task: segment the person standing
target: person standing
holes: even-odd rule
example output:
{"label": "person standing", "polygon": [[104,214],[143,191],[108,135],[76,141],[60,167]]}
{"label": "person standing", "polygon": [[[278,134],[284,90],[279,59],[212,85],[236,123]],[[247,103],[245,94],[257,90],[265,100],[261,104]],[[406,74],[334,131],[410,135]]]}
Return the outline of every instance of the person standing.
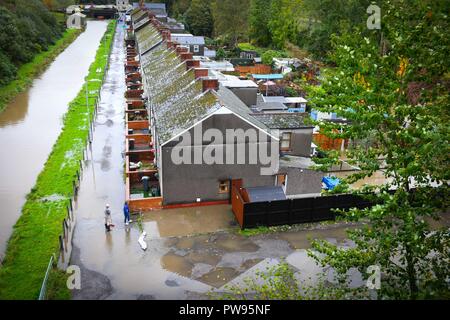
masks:
{"label": "person standing", "polygon": [[106,205],[105,214],[105,228],[107,232],[109,232],[111,231],[112,221],[110,208],[109,204]]}
{"label": "person standing", "polygon": [[127,202],[125,202],[123,210],[124,214],[124,223],[127,225],[133,221],[131,220],[130,219],[130,213],[129,206]]}

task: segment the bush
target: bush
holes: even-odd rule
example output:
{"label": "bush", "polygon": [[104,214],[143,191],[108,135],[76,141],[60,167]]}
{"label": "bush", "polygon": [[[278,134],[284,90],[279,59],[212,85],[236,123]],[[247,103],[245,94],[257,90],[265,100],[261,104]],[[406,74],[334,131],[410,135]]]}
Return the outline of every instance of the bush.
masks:
{"label": "bush", "polygon": [[[32,60],[35,55],[45,50],[61,37],[64,27],[60,24],[52,13],[38,0],[17,0],[15,1],[7,1],[1,2],[0,9],[0,53],[2,53],[0,61],[0,85],[4,85],[11,81],[16,75],[17,69],[23,64]],[[14,64],[13,68],[10,64]]]}
{"label": "bush", "polygon": [[14,79],[17,72],[17,68],[13,65],[9,59],[4,53],[0,51],[0,86],[6,85],[8,83]]}
{"label": "bush", "polygon": [[273,65],[273,58],[287,58],[288,56],[288,54],[287,53],[283,51],[271,50],[266,50],[262,55],[262,62],[267,65]]}

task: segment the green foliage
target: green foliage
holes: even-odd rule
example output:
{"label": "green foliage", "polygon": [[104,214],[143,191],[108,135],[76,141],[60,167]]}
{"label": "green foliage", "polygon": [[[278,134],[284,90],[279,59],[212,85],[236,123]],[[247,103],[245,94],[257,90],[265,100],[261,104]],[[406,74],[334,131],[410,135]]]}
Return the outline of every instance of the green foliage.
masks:
{"label": "green foliage", "polygon": [[[27,200],[22,210],[22,214],[14,227],[13,233],[9,241],[3,265],[0,271],[0,299],[36,299],[51,255],[59,253],[59,245],[58,236],[62,233],[61,224],[67,213],[68,199],[73,196],[73,185],[79,170],[79,162],[82,158],[87,140],[89,128],[88,123],[88,116],[92,117],[94,110],[94,104],[99,94],[89,96],[89,103],[90,109],[88,114],[86,109],[85,92],[83,87],[75,99],[70,103],[69,108],[64,117],[64,124],[63,129],[55,144],[35,185],[28,195]],[[103,78],[106,62],[104,56],[109,53],[115,29],[115,22],[111,22],[106,33],[106,42],[102,39],[94,61],[90,66],[87,80]],[[89,82],[89,91],[95,91],[100,89],[102,82]],[[59,195],[64,200],[48,201],[42,199],[54,195]],[[58,292],[53,295],[58,298],[66,295],[64,290],[60,291],[53,289]],[[55,283],[62,283],[62,277],[56,277]]]}
{"label": "green foliage", "polygon": [[32,82],[35,77],[41,72],[66,48],[77,38],[81,31],[73,29],[68,29],[57,42],[46,51],[35,56],[31,62],[23,64],[14,74],[8,72],[8,68],[15,67],[15,66],[7,62],[8,57],[2,58],[2,54],[0,51],[0,77],[10,74],[10,78],[5,80],[5,85],[0,86],[0,112],[5,107],[7,103],[13,99],[16,95],[26,89]]}
{"label": "green foliage", "polygon": [[285,261],[282,261],[276,265],[268,267],[262,270],[257,270],[254,277],[248,277],[243,280],[243,285],[239,285],[225,286],[226,290],[230,291],[230,293],[220,294],[210,293],[211,297],[223,300],[319,300],[333,300],[356,299],[366,299],[370,296],[360,290],[349,290],[344,287],[329,282],[324,275],[318,277],[316,283],[308,283],[305,281],[301,281],[297,278],[293,267]]}
{"label": "green foliage", "polygon": [[63,25],[59,24],[53,14],[49,12],[42,2],[38,0],[7,0],[0,3],[0,35],[0,86],[4,86],[15,78],[18,68],[23,64],[31,61],[33,57],[41,52],[46,50],[60,38],[64,29]]}
{"label": "green foliage", "polygon": [[68,277],[67,273],[61,270],[54,266],[50,271],[48,280],[47,285],[47,293],[46,300],[71,300],[71,293],[66,284]]}
{"label": "green foliage", "polygon": [[216,55],[216,59],[220,61],[225,59],[226,57],[226,53],[224,49],[223,48],[219,48],[218,50],[217,48]]}
{"label": "green foliage", "polygon": [[287,96],[290,97],[296,97],[300,94],[296,90],[290,87],[285,87],[285,91]]}
{"label": "green foliage", "polygon": [[259,49],[259,48],[249,43],[240,43],[236,46],[242,51],[258,51]]}
{"label": "green foliage", "polygon": [[263,64],[272,65],[273,65],[273,58],[284,58],[288,57],[288,54],[287,53],[283,51],[271,50],[267,50],[261,56]]}
{"label": "green foliage", "polygon": [[244,279],[244,284],[242,287],[238,286],[226,286],[225,288],[232,292],[229,294],[224,294],[218,297],[225,300],[246,300],[250,299],[261,300],[303,300],[304,298],[299,289],[299,284],[291,267],[287,262],[282,262],[275,266],[269,267],[264,270],[258,270],[256,273],[254,278],[250,277]]}
{"label": "green foliage", "polygon": [[298,19],[302,10],[302,0],[273,0],[270,11],[271,11],[271,18],[268,23],[268,26],[272,36],[272,46],[281,49],[285,47],[285,44],[287,40],[293,41],[297,34]]}
{"label": "green foliage", "polygon": [[[341,213],[348,221],[366,221],[364,226],[349,233],[349,238],[357,245],[353,248],[343,249],[324,241],[316,241],[313,246],[319,254],[311,253],[322,265],[334,267],[342,276],[351,268],[356,268],[367,278],[366,268],[371,265],[379,265],[384,276],[378,297],[392,299],[442,298],[448,297],[450,235],[447,228],[431,227],[429,222],[440,219],[440,213],[448,211],[449,187],[449,114],[448,75],[449,65],[448,54],[449,40],[447,35],[448,25],[447,4],[442,1],[408,1],[394,0],[383,3],[382,30],[369,33],[365,29],[355,28],[352,32],[333,37],[334,52],[330,57],[337,67],[324,75],[321,87],[310,89],[309,95],[313,108],[325,112],[335,112],[349,120],[350,124],[344,126],[331,123],[321,123],[321,132],[331,137],[350,138],[356,144],[346,152],[350,163],[362,169],[344,180],[349,185],[382,169],[387,181],[385,186],[373,187],[366,186],[356,192],[376,192],[370,197],[379,205],[363,210],[356,209]],[[328,154],[329,165],[338,159],[336,154]]]}
{"label": "green foliage", "polygon": [[250,37],[254,42],[260,46],[267,47],[272,44],[272,36],[271,31],[269,28],[269,23],[272,14],[271,10],[272,0],[251,0],[250,10],[249,17],[249,33]]}
{"label": "green foliage", "polygon": [[172,6],[173,7],[169,7],[169,13],[171,16],[176,18],[182,16],[186,13],[190,6],[192,0],[177,0],[176,2],[175,0]]}
{"label": "green foliage", "polygon": [[3,86],[12,81],[15,77],[17,70],[16,66],[10,61],[8,56],[7,56],[2,52],[0,52],[0,86]]}
{"label": "green foliage", "polygon": [[361,31],[368,31],[366,27],[366,23],[368,16],[366,10],[373,1],[369,0],[302,0],[301,10],[298,15],[299,18],[296,22],[296,36],[291,39],[293,43],[309,51],[318,59],[323,59],[332,48],[331,40],[333,35],[339,35],[347,32],[351,32],[353,26],[361,27]]}
{"label": "green foliage", "polygon": [[248,15],[250,4],[250,0],[243,0],[239,1],[231,0],[214,0],[211,5],[214,21],[214,31],[216,35],[222,38],[225,42],[233,47],[240,41],[238,40],[247,39],[248,33]]}
{"label": "green foliage", "polygon": [[193,0],[189,8],[186,12],[184,17],[184,21],[186,22],[188,30],[195,35],[211,37],[213,30],[213,20],[210,5],[210,1],[204,0]]}

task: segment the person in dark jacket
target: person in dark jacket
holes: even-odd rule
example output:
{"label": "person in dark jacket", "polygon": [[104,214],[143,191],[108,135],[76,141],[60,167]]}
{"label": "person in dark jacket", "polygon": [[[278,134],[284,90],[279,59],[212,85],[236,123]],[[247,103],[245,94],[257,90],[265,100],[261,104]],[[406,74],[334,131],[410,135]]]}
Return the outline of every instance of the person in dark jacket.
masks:
{"label": "person in dark jacket", "polygon": [[133,221],[131,220],[130,219],[130,212],[129,207],[127,202],[125,202],[123,210],[124,212],[124,223],[127,225]]}

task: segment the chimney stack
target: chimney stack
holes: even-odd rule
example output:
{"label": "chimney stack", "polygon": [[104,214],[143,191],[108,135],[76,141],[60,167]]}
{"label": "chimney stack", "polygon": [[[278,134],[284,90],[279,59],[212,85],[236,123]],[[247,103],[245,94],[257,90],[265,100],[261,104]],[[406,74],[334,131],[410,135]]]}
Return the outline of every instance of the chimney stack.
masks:
{"label": "chimney stack", "polygon": [[151,20],[151,24],[152,23],[154,27],[158,27],[159,26],[159,22],[156,18],[152,18]]}
{"label": "chimney stack", "polygon": [[202,79],[203,88],[203,92],[205,92],[209,90],[213,90],[217,91],[219,88],[219,83],[218,79],[212,78],[206,78]]}
{"label": "chimney stack", "polygon": [[179,56],[181,53],[187,53],[188,51],[188,49],[184,47],[178,46],[176,48],[176,52]]}
{"label": "chimney stack", "polygon": [[170,30],[165,29],[161,31],[161,33],[163,40],[170,41],[171,39],[171,34]]}
{"label": "chimney stack", "polygon": [[181,54],[180,52],[180,56],[179,54],[181,60],[184,61],[188,60],[192,60],[193,56],[193,54],[188,52],[182,52]]}
{"label": "chimney stack", "polygon": [[198,60],[194,60],[190,59],[192,60],[185,60],[187,70],[192,69],[190,68],[195,68],[200,67],[200,61]]}
{"label": "chimney stack", "polygon": [[205,78],[203,77],[208,77],[209,74],[209,70],[205,68],[194,68],[195,78],[196,79]]}

